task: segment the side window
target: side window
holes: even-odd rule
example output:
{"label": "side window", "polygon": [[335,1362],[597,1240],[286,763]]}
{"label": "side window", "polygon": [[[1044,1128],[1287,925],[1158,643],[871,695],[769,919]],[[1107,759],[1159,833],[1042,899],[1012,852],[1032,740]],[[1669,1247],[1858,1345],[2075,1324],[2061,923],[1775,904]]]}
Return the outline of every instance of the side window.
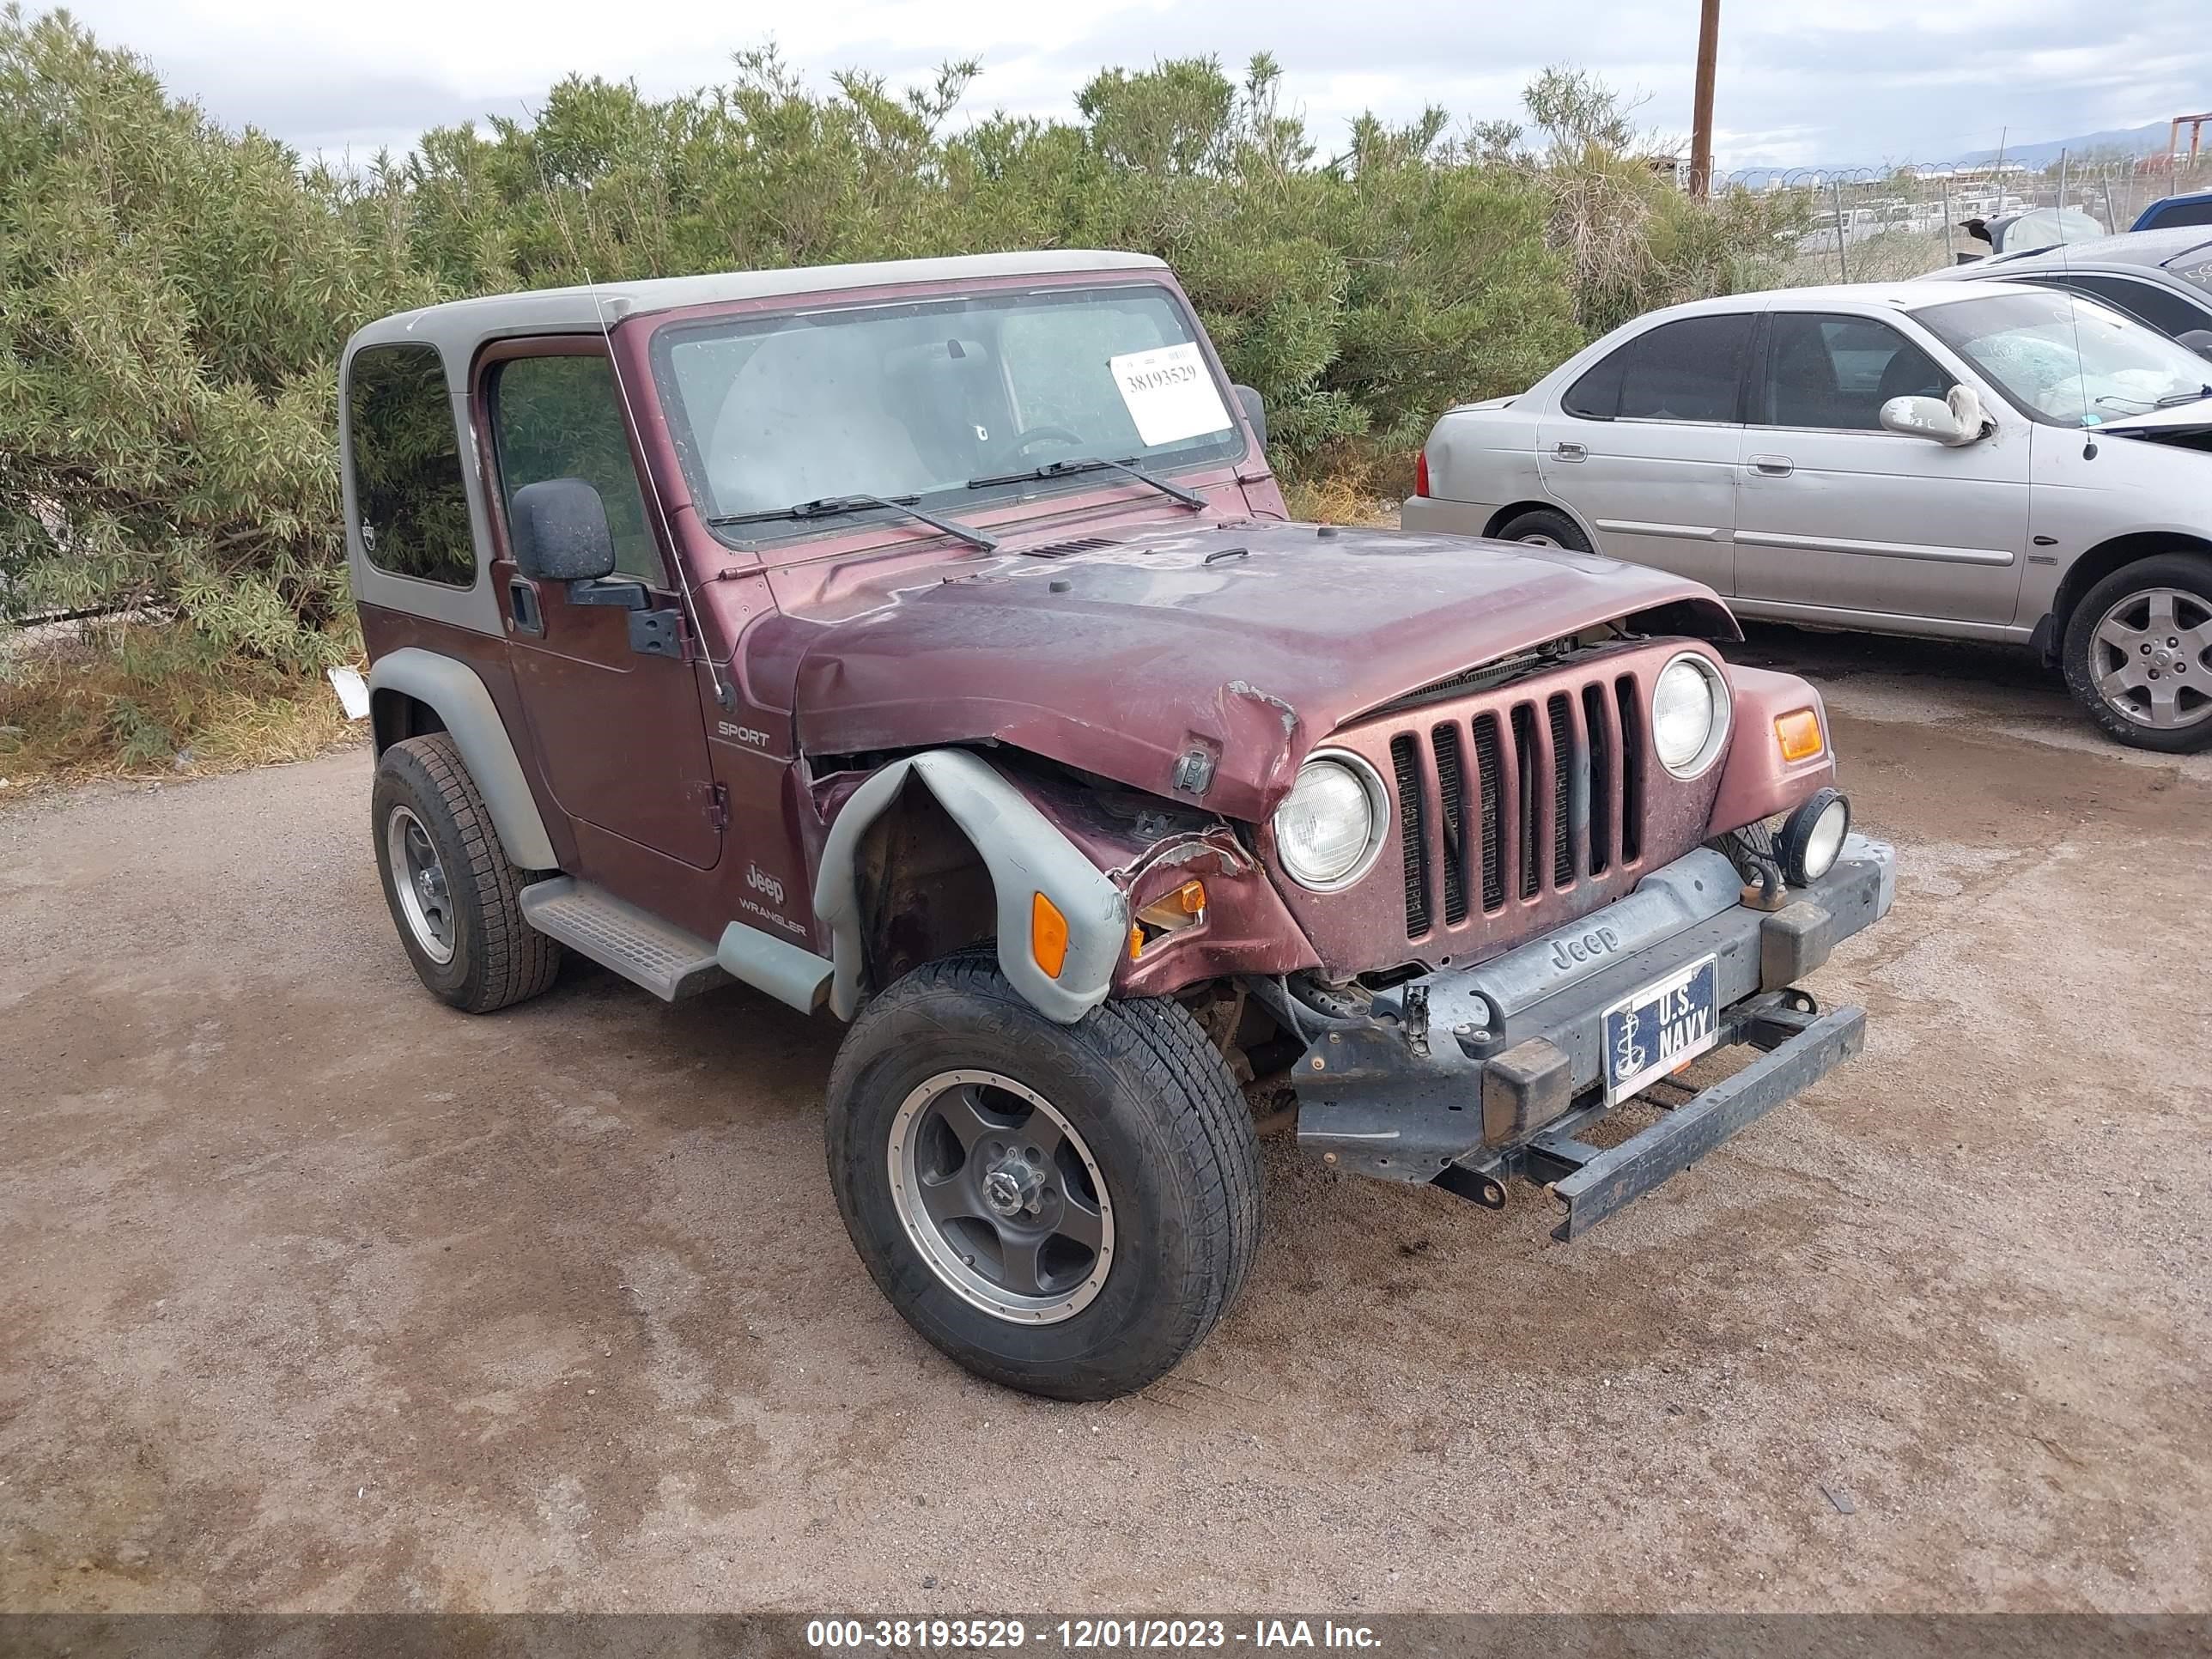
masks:
{"label": "side window", "polygon": [[1790,428],[1881,431],[1878,413],[1885,402],[1900,396],[1945,397],[1954,381],[1924,351],[1885,322],[1851,316],[1778,313],[1771,314],[1767,361],[1754,403],[1755,423]]}
{"label": "side window", "polygon": [[1561,404],[1568,413],[1586,417],[1732,423],[1739,420],[1742,368],[1755,318],[1751,313],[1689,318],[1667,323],[1635,337],[1586,372],[1565,394]]}
{"label": "side window", "polygon": [[627,438],[618,391],[609,362],[602,355],[520,357],[496,366],[490,396],[503,506],[525,485],[552,477],[576,477],[592,483],[601,495],[614,541],[617,572],[656,586],[664,585],[665,574]]}
{"label": "side window", "polygon": [[441,358],[436,348],[423,343],[364,346],[351,360],[347,391],[352,471],[362,547],[373,566],[388,573],[465,588],[475,585],[477,565],[457,431]]}
{"label": "side window", "polygon": [[2212,326],[2212,318],[2179,295],[2154,283],[2127,277],[2094,273],[2071,273],[2049,278],[2104,302],[2164,333],[2175,337],[2191,330]]}
{"label": "side window", "polygon": [[2162,229],[2212,224],[2212,198],[2176,204],[2160,211],[2152,228]]}

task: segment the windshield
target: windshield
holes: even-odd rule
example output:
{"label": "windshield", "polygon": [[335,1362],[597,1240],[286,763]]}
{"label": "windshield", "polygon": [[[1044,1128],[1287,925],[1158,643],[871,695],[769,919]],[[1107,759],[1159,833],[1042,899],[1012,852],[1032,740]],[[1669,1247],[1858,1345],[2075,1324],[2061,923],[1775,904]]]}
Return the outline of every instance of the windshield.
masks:
{"label": "windshield", "polygon": [[[865,495],[936,504],[947,511],[1022,495],[1097,487],[1107,471],[1014,478],[1055,461],[1103,459],[1129,462],[1152,471],[1241,456],[1243,441],[1184,305],[1164,286],[1146,283],[841,308],[667,328],[655,340],[656,371],[674,435],[704,518],[726,520]],[[719,534],[746,542],[820,532],[817,517],[718,526]]]}
{"label": "windshield", "polygon": [[1930,306],[1914,313],[1919,320],[1976,367],[2030,416],[2057,425],[2092,424],[2204,396],[2212,365],[2179,343],[2098,303],[2057,289],[2022,289],[2018,294]]}

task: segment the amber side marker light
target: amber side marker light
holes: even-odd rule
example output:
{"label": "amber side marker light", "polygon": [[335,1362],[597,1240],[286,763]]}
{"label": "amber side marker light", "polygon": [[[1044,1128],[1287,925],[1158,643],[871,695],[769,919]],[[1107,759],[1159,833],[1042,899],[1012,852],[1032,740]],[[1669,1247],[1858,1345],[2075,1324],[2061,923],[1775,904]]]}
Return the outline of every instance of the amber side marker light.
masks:
{"label": "amber side marker light", "polygon": [[1069,942],[1068,925],[1063,915],[1041,890],[1033,896],[1031,926],[1031,945],[1034,959],[1048,975],[1056,980],[1064,969]]}
{"label": "amber side marker light", "polygon": [[1774,727],[1782,756],[1786,762],[1794,763],[1814,757],[1824,752],[1825,744],[1818,714],[1812,708],[1803,708],[1775,717]]}

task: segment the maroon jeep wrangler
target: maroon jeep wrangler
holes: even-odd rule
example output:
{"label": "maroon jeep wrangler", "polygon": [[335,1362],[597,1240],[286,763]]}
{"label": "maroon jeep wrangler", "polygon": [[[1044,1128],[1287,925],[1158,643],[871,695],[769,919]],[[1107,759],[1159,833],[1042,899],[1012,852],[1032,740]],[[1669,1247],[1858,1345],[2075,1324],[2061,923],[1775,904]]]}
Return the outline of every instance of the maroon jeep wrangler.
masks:
{"label": "maroon jeep wrangler", "polygon": [[[1286,521],[1256,394],[1231,384],[1170,272],[1148,257],[1060,252],[704,276],[477,298],[386,319],[349,343],[341,402],[350,573],[372,661],[374,852],[403,944],[430,991],[483,1013],[545,991],[571,950],[672,1000],[729,982],[851,1022],[828,1084],[830,1180],[860,1256],[904,1318],[962,1365],[1016,1389],[1104,1399],[1157,1379],[1205,1338],[1252,1262],[1261,1211],[1254,1102],[1330,1165],[1503,1206],[1516,1177],[1559,1200],[1571,1238],[1856,1052],[1862,1012],[1820,1012],[1795,982],[1891,904],[1890,850],[1850,832],[1819,696],[1796,678],[1729,666],[1713,647],[1739,632],[1711,592],[1668,574],[1550,548]],[[1601,1151],[1585,1132],[1648,1090],[1654,1123]],[[1745,1064],[1695,1091],[1676,1076],[1706,1050],[1740,1044]]]}

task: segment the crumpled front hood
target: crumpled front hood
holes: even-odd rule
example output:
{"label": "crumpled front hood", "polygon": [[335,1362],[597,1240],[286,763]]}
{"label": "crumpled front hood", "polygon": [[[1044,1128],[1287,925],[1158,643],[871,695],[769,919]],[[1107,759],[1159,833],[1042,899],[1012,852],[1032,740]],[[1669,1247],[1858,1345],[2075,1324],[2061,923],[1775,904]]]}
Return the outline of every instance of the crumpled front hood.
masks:
{"label": "crumpled front hood", "polygon": [[[1455,674],[1595,623],[1674,602],[1686,602],[1697,617],[1673,626],[1719,638],[1741,637],[1725,606],[1703,585],[1654,569],[1552,548],[1401,532],[1251,523],[1133,536],[1114,545],[1049,558],[1012,552],[950,575],[940,564],[858,605],[848,591],[830,614],[790,613],[819,626],[799,663],[794,700],[799,743],[810,754],[844,754],[989,738],[1249,822],[1263,818],[1280,799],[1308,750],[1351,718]],[[1195,749],[1212,761],[1212,777],[1201,794],[1176,788],[1177,761]]]}

